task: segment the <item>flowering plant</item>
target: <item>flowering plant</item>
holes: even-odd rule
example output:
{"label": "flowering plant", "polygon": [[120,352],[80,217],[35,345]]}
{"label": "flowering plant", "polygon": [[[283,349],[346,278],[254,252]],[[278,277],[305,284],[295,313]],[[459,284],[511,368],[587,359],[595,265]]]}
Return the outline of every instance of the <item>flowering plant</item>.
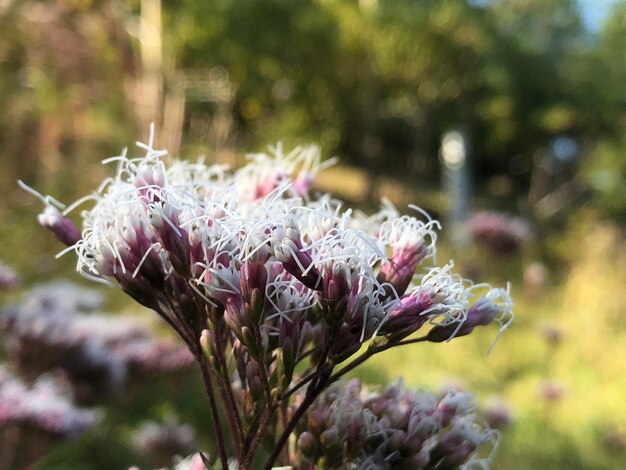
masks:
{"label": "flowering plant", "polygon": [[[47,205],[38,220],[77,255],[77,270],[86,277],[110,285],[116,285],[141,304],[157,312],[184,341],[200,367],[210,408],[218,458],[224,469],[229,463],[243,469],[251,467],[261,445],[267,449],[266,470],[279,461],[286,466],[322,458],[311,451],[317,441],[327,447],[328,429],[301,427],[319,414],[330,413],[324,425],[332,428],[337,417],[339,394],[324,391],[365,360],[389,348],[420,342],[442,342],[471,333],[475,327],[498,322],[501,332],[513,319],[508,290],[472,284],[452,272],[453,264],[427,269],[424,275],[415,277],[416,270],[426,259],[434,259],[439,223],[414,206],[415,215],[402,215],[388,202],[372,217],[344,209],[341,202],[326,195],[311,196],[310,191],[315,173],[325,166],[316,147],[298,148],[286,154],[279,145],[268,154],[251,154],[247,165],[234,173],[219,165],[173,161],[166,165],[166,152],[153,149],[152,138],[148,145],[137,144],[147,152],[144,157],[130,158],[124,154],[104,161],[118,164],[115,176],[105,180],[98,190],[66,208],[55,199],[37,194]],[[447,468],[470,460],[477,446],[493,438],[468,417],[452,424],[454,413],[439,412],[436,402],[422,413],[395,414],[391,420],[381,408],[395,400],[407,409],[416,402],[402,391],[386,393],[378,400],[359,400],[353,385],[347,393],[368,423],[341,431],[349,435],[336,435],[339,455],[324,458],[328,469],[349,466],[372,469],[374,455],[363,441],[375,427],[378,439],[393,445],[379,464],[390,467],[398,458],[426,468]],[[82,231],[66,215],[86,201],[94,201],[93,209],[81,212]],[[452,436],[439,432],[450,424]],[[203,456],[206,466],[214,462]]]}
{"label": "flowering plant", "polygon": [[65,282],[53,282],[30,289],[22,302],[0,309],[0,342],[13,369],[19,372],[21,376],[31,380],[55,369],[60,369],[64,374],[72,390],[75,401],[81,404],[92,404],[128,391],[131,381],[139,382],[151,375],[163,375],[186,369],[194,363],[193,355],[180,343],[158,337],[135,319],[125,315],[111,315],[97,311],[102,307],[103,297],[93,290],[81,288]]}

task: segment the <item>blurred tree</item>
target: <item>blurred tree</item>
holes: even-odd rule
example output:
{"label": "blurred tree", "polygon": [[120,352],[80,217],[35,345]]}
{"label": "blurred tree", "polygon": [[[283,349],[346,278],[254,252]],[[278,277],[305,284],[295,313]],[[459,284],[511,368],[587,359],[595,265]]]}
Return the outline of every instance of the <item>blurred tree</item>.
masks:
{"label": "blurred tree", "polygon": [[15,176],[41,183],[58,182],[61,168],[64,172],[73,169],[83,173],[89,161],[94,162],[113,148],[119,151],[120,137],[127,138],[128,127],[122,124],[131,121],[125,92],[128,77],[132,74],[133,62],[131,45],[125,29],[123,12],[119,10],[117,2],[110,0],[92,6],[91,2],[75,1],[54,2],[14,1],[3,2],[0,12],[0,104],[4,112],[0,115],[0,139],[3,143],[2,156],[4,167],[3,176],[9,176],[2,186],[12,188]]}
{"label": "blurred tree", "polygon": [[[557,135],[568,135],[588,147],[600,138],[619,134],[624,122],[623,64],[624,2],[617,6],[603,32],[596,37],[584,29],[576,0],[437,0],[381,2],[374,0],[261,0],[196,2],[192,0],[150,0],[163,16],[160,58],[162,82],[153,92],[162,102],[163,140],[175,151],[183,132],[187,143],[220,148],[207,139],[231,142],[236,127],[239,146],[249,148],[285,139],[287,145],[308,140],[321,143],[327,154],[338,153],[344,162],[362,166],[374,175],[387,174],[428,185],[436,182],[438,146],[442,132],[453,126],[464,126],[473,140],[475,175],[480,182],[499,174],[514,176],[518,190],[525,190],[536,159]],[[6,111],[0,118],[0,136],[5,144],[3,158],[14,163],[20,156],[20,176],[54,175],[63,155],[110,154],[129,140],[141,113],[140,41],[146,41],[138,20],[143,3],[136,0],[126,9],[117,1],[58,1],[53,2],[9,1],[0,10],[3,40],[0,47],[0,103]],[[218,75],[229,85],[222,100],[206,99],[199,88]]]}
{"label": "blurred tree", "polygon": [[[626,182],[626,110],[626,55],[626,2],[620,1],[614,6],[600,35],[597,49],[589,53],[589,60],[582,63],[581,67],[586,67],[581,75],[587,83],[580,83],[581,87],[589,90],[585,109],[596,118],[603,131],[597,144],[592,146],[589,157],[584,163],[582,169],[582,181],[592,189],[595,195],[593,202],[602,212],[622,221],[626,219],[626,194],[623,189]],[[583,86],[591,83],[597,86]]]}
{"label": "blurred tree", "polygon": [[[186,2],[164,2],[166,43],[182,68],[225,66],[238,91],[237,107],[241,139],[249,143],[266,143],[280,138],[320,140],[328,152],[340,154],[344,161],[356,163],[376,174],[384,172],[406,177],[431,176],[437,169],[436,154],[441,133],[449,126],[464,125],[473,137],[478,177],[511,171],[510,160],[514,157],[514,172],[530,175],[533,153],[548,144],[554,135],[592,133],[606,129],[603,113],[595,108],[594,99],[602,93],[602,78],[593,73],[598,62],[604,62],[582,25],[576,0],[548,0],[472,2],[464,0],[379,2],[375,1],[307,0],[289,3],[273,0]],[[206,112],[202,103],[191,112]]]}

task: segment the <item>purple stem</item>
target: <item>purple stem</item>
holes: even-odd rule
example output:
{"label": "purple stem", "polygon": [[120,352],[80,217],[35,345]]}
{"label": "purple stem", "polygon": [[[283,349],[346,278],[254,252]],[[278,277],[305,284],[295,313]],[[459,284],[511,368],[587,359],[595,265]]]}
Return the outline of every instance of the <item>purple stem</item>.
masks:
{"label": "purple stem", "polygon": [[210,410],[213,426],[214,433],[216,438],[219,456],[223,470],[228,470],[228,461],[219,417],[212,383],[211,374],[200,345],[199,343],[195,345],[195,353],[196,359],[199,364],[201,371],[206,393],[209,401]]}

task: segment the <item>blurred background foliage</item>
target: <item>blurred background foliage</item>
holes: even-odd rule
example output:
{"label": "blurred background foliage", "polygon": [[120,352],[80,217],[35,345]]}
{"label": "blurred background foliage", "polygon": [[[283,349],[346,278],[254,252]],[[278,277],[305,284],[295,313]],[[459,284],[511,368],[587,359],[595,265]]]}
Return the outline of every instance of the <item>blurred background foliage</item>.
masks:
{"label": "blurred background foliage", "polygon": [[[391,352],[360,372],[371,381],[384,383],[401,374],[410,385],[436,387],[449,380],[462,383],[484,400],[493,395],[509,403],[514,419],[506,433],[494,468],[621,468],[626,461],[626,293],[624,222],[626,215],[626,1],[572,0],[296,0],[229,0],[53,1],[1,0],[0,5],[0,207],[0,260],[21,271],[26,285],[59,275],[72,276],[72,259],[53,260],[56,243],[35,225],[36,203],[14,185],[17,178],[69,202],[93,189],[108,171],[98,162],[147,135],[150,121],[157,126],[157,144],[190,159],[202,154],[221,163],[242,164],[245,150],[260,150],[281,139],[287,146],[311,142],[320,144],[327,156],[339,155],[341,164],[320,175],[319,186],[365,209],[373,209],[383,195],[402,206],[414,202],[438,216],[445,216],[451,201],[442,188],[439,149],[443,131],[461,127],[471,140],[472,210],[502,210],[523,216],[535,234],[513,253],[504,254],[473,244],[460,250],[451,244],[439,255],[442,262],[453,256],[462,271],[481,281],[513,282],[518,318],[489,357],[484,356],[493,338],[477,335],[437,347]],[[58,446],[41,468],[105,468],[139,462],[125,443],[126,427],[150,408],[144,403],[113,415],[111,427],[85,439]],[[177,399],[181,414],[203,432],[201,402]]]}

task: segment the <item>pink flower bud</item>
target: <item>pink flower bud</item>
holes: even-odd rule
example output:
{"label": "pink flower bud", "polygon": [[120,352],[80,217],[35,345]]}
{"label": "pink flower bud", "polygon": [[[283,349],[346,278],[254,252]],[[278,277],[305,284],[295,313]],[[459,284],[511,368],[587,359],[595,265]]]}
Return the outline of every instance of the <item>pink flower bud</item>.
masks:
{"label": "pink flower bud", "polygon": [[329,315],[343,315],[344,310],[347,306],[348,300],[348,296],[351,286],[351,276],[350,269],[343,263],[339,262],[335,262],[330,269],[323,270],[322,289],[322,299],[323,305]]}
{"label": "pink flower bud", "polygon": [[[423,244],[416,247],[395,249],[391,258],[383,263],[378,274],[377,279],[380,284],[389,283],[394,289],[396,294],[400,296],[405,293],[412,279],[418,265],[427,256],[427,249]],[[387,296],[393,295],[393,292],[388,286],[387,291]]]}
{"label": "pink flower bud", "polygon": [[456,468],[466,461],[477,448],[480,442],[476,442],[471,434],[464,432],[460,429],[454,429],[443,435],[438,444],[431,450],[430,457],[430,465],[434,468]]}
{"label": "pink flower bud", "polygon": [[322,432],[320,436],[320,441],[323,446],[327,448],[337,446],[340,442],[340,438],[338,428],[334,426]]}
{"label": "pink flower bud", "polygon": [[298,438],[297,443],[298,449],[306,459],[314,460],[317,452],[317,442],[315,438],[311,432],[305,431]]}
{"label": "pink flower bud", "polygon": [[58,240],[68,246],[74,245],[82,238],[81,234],[72,221],[62,215],[60,211],[51,205],[48,205],[38,217],[38,220],[41,225],[49,229]]}
{"label": "pink flower bud", "polygon": [[427,335],[428,341],[435,342],[441,342],[449,340],[454,337],[460,337],[470,334],[476,326],[485,326],[495,322],[501,323],[501,332],[509,325],[513,317],[511,310],[512,304],[508,291],[504,289],[491,289],[487,294],[476,301],[467,311],[464,319],[446,322],[431,329]]}
{"label": "pink flower bud", "polygon": [[170,262],[176,271],[185,277],[190,271],[191,252],[188,231],[179,225],[179,210],[171,204],[166,202],[159,202],[150,204],[148,211],[151,223],[155,230],[158,239],[163,247],[168,253]]}
{"label": "pink flower bud", "polygon": [[286,270],[298,279],[308,288],[316,290],[320,288],[320,274],[313,264],[312,259],[309,253],[304,251],[300,238],[299,232],[294,226],[289,226],[282,230],[275,230],[271,237],[275,239],[274,248],[274,254],[277,260],[281,262]]}
{"label": "pink flower bud", "polygon": [[301,170],[298,174],[292,184],[292,188],[298,196],[306,196],[309,192],[315,178],[315,175],[304,170]]}

